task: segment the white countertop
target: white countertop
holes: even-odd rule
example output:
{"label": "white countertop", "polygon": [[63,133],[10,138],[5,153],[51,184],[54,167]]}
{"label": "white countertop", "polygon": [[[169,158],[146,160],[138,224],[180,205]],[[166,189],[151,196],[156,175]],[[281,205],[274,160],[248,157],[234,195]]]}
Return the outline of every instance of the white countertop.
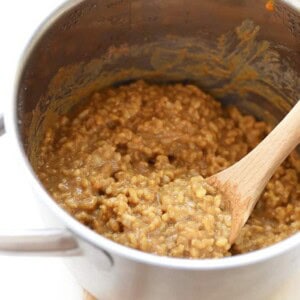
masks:
{"label": "white countertop", "polygon": [[[60,258],[49,258],[0,256],[0,299],[11,300],[19,299],[68,300],[82,300],[82,291],[62,262]],[[15,72],[19,56],[32,33],[47,15],[63,2],[62,0],[19,0],[15,1],[2,1],[0,13],[0,31],[1,37],[0,62],[0,112],[5,110],[6,103],[10,100]],[[31,228],[40,228],[45,227],[38,213],[33,196],[27,182],[18,171],[18,166],[14,158],[13,151],[10,146],[10,137],[6,135],[0,138],[0,229]],[[288,279],[276,292],[272,300],[300,300],[300,293],[298,287],[300,283],[300,273]]]}

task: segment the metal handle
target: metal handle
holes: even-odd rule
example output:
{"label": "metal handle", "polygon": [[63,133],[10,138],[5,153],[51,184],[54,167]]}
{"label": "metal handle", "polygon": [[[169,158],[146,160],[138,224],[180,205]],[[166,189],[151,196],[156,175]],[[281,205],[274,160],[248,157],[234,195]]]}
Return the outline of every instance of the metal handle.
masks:
{"label": "metal handle", "polygon": [[0,231],[0,254],[13,255],[35,255],[42,256],[40,255],[51,256],[69,256],[81,254],[77,243],[72,234],[65,229],[35,229],[33,230],[24,230],[4,231]]}
{"label": "metal handle", "polygon": [[0,136],[4,134],[5,132],[4,122],[4,118],[3,114],[0,113]]}
{"label": "metal handle", "polygon": [[[0,254],[11,255],[34,255],[43,256],[41,255],[50,256],[67,256],[80,254],[80,250],[76,241],[69,231],[65,229],[34,229],[32,230],[26,230],[0,231]],[[5,133],[4,120],[3,114],[0,113],[0,136]]]}

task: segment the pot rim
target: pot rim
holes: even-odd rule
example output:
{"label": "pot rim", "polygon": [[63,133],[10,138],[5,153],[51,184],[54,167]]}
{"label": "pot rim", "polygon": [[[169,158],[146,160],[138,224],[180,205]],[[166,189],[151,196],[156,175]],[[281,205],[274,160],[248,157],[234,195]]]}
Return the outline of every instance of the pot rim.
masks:
{"label": "pot rim", "polygon": [[[240,267],[259,263],[276,257],[294,249],[300,246],[300,233],[295,234],[286,239],[275,244],[262,249],[235,256],[216,259],[196,259],[174,258],[156,255],[144,252],[127,247],[110,240],[93,231],[76,220],[59,206],[51,197],[42,185],[35,173],[26,155],[19,135],[17,115],[17,98],[21,80],[21,76],[32,51],[47,29],[64,13],[74,6],[85,0],[70,0],[60,6],[41,24],[33,34],[26,47],[19,62],[14,84],[13,99],[10,101],[7,113],[7,117],[5,121],[8,133],[12,138],[13,146],[17,149],[16,154],[21,166],[33,187],[42,200],[48,207],[63,223],[75,236],[111,254],[139,262],[157,266],[177,269],[196,270],[216,270]],[[292,1],[282,0],[286,2],[294,2]]]}

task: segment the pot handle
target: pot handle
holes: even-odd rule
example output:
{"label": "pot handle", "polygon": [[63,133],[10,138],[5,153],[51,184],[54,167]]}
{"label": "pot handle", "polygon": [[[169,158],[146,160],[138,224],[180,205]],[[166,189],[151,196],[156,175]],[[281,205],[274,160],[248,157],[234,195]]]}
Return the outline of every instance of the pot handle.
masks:
{"label": "pot handle", "polygon": [[[39,256],[43,255],[48,256],[67,256],[80,254],[80,251],[77,242],[69,231],[65,229],[33,229],[31,230],[26,230],[0,231],[0,254],[11,255],[35,255]],[[0,136],[5,133],[4,118],[2,113],[0,111]]]}
{"label": "pot handle", "polygon": [[0,111],[0,136],[4,134],[5,132],[4,121],[4,117],[2,113]]}
{"label": "pot handle", "polygon": [[80,254],[80,250],[77,242],[69,231],[65,229],[33,229],[31,230],[24,230],[0,231],[0,254],[11,255],[21,255],[52,256],[72,256]]}

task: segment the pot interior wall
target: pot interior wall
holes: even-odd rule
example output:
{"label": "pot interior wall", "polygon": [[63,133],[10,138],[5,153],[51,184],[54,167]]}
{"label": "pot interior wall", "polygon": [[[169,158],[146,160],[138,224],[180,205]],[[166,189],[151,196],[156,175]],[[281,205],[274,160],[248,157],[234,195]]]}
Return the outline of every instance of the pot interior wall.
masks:
{"label": "pot interior wall", "polygon": [[252,113],[257,117],[274,123],[280,119],[300,97],[300,53],[299,32],[291,30],[289,23],[283,22],[287,17],[281,12],[292,11],[291,17],[299,21],[299,14],[283,2],[278,1],[273,12],[265,10],[265,1],[240,0],[166,1],[119,0],[101,1],[77,1],[66,13],[61,13],[59,18],[47,27],[43,35],[33,47],[21,75],[18,96],[18,116],[20,133],[24,146],[33,166],[45,127],[55,123],[59,115],[76,111],[93,91],[109,86],[141,79],[162,84],[172,82],[187,82],[195,84],[221,101],[226,105],[235,104],[244,112]]}

